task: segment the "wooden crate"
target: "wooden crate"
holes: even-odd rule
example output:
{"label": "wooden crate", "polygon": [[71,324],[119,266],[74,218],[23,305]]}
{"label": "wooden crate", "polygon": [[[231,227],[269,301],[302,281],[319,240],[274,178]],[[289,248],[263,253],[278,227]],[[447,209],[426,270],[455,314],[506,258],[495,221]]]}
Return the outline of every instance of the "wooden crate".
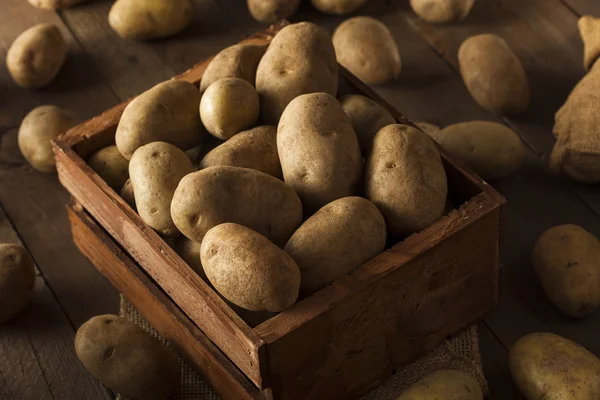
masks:
{"label": "wooden crate", "polygon": [[[432,350],[444,337],[479,319],[497,304],[498,288],[500,210],[504,200],[495,190],[446,154],[442,154],[449,185],[449,197],[456,209],[424,230],[407,238],[317,293],[256,327],[251,327],[242,320],[86,163],[86,157],[100,148],[114,143],[115,130],[126,102],[70,130],[54,142],[59,178],[74,200],[70,213],[75,241],[88,257],[163,335],[178,345],[225,400],[241,398],[291,400],[356,398],[386,380],[395,370]],[[413,124],[342,67],[340,92],[365,94],[386,107],[400,123]],[[198,84],[207,65],[208,60],[175,78]],[[281,26],[275,26],[248,39],[247,43],[268,43]]]}

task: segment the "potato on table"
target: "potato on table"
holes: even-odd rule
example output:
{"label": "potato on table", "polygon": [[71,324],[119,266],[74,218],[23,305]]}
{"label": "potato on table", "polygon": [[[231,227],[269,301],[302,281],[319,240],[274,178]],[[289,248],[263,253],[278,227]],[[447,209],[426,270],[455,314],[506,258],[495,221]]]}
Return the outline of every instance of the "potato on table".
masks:
{"label": "potato on table", "polygon": [[483,393],[478,383],[472,376],[465,372],[457,370],[441,370],[428,375],[413,385],[399,396],[397,400],[483,400]]}
{"label": "potato on table", "polygon": [[15,244],[0,244],[0,325],[11,319],[21,312],[29,302],[32,293],[34,288],[35,278],[35,270],[33,261],[27,250],[23,246]]}
{"label": "potato on table", "polygon": [[253,18],[260,22],[273,23],[283,19],[287,19],[295,13],[299,7],[301,0],[247,0],[247,4],[249,11]]}
{"label": "potato on table", "polygon": [[209,64],[203,74],[200,86],[200,91],[203,92],[213,83],[221,79],[228,78],[238,78],[246,81],[253,85],[255,84],[256,76],[258,65],[268,46],[255,44],[236,44],[225,49],[218,53]]}
{"label": "potato on table", "polygon": [[321,12],[329,14],[338,15],[342,15],[351,13],[357,10],[365,4],[369,0],[311,0],[311,2],[315,8]]}
{"label": "potato on table", "polygon": [[410,4],[414,12],[422,19],[431,23],[447,23],[460,21],[467,17],[473,7],[475,0],[410,0]]}
{"label": "potato on table", "polygon": [[114,190],[120,190],[128,180],[129,174],[128,170],[130,161],[123,157],[115,145],[102,148],[92,155],[88,161],[89,166]]}

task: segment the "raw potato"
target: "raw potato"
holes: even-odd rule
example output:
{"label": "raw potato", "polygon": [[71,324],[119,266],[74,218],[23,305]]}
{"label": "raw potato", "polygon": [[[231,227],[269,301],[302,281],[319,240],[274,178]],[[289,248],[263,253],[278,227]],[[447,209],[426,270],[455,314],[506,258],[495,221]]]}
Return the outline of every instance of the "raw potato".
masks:
{"label": "raw potato", "polygon": [[180,385],[180,365],[174,354],[164,345],[145,331],[128,321],[115,315],[101,315],[92,318],[81,326],[78,330],[75,339],[75,350],[78,358],[89,372],[97,379],[113,391],[118,393],[132,400],[166,400]]}
{"label": "raw potato", "polygon": [[240,132],[254,127],[259,116],[260,104],[259,96],[255,89],[251,84],[244,80],[236,78],[224,78],[210,85],[203,94],[200,105],[200,113],[201,119],[208,132],[219,139],[226,140]]}
{"label": "raw potato", "polygon": [[576,343],[562,337],[549,333],[533,333],[520,338],[509,351],[509,361],[510,371],[517,386],[528,400],[539,400],[543,399],[554,400],[584,400],[600,398],[600,360],[586,349]]}
{"label": "raw potato", "polygon": [[56,170],[54,154],[52,148],[51,141],[60,134],[74,126],[76,121],[74,115],[69,111],[53,105],[44,105],[36,108],[27,114],[21,123],[18,134],[18,144],[20,151],[33,168],[41,172],[45,172],[50,173]]}
{"label": "raw potato", "polygon": [[381,213],[373,203],[361,197],[346,197],[334,201],[324,206],[300,226],[287,243],[284,249],[298,265],[302,277],[301,284],[302,293],[311,294],[328,285],[337,279],[353,270],[383,251],[386,243],[386,227],[384,219]]}
{"label": "raw potato", "polygon": [[374,136],[380,129],[388,125],[397,123],[390,112],[374,101],[364,96],[355,94],[345,96],[339,99],[345,112],[349,117],[359,142],[363,155],[367,155],[371,149]]}
{"label": "raw potato", "polygon": [[589,72],[600,55],[600,18],[595,18],[591,16],[582,16],[578,22],[579,31],[584,43],[584,66]]}
{"label": "raw potato", "polygon": [[225,166],[208,167],[189,175],[182,179],[173,197],[171,208],[171,214],[176,225],[185,236],[201,244],[206,232],[217,225],[228,222],[237,223],[248,227],[265,236],[279,247],[283,247],[289,238],[302,222],[302,204],[294,190],[280,180],[258,171],[244,168]]}
{"label": "raw potato", "polygon": [[342,15],[351,13],[357,10],[365,4],[369,0],[311,0],[312,4],[316,8],[321,12],[329,14],[338,15]]}
{"label": "raw potato", "polygon": [[295,13],[299,7],[301,0],[247,0],[247,4],[249,11],[253,18],[260,22],[273,23],[283,19],[287,19]]}
{"label": "raw potato", "polygon": [[257,67],[267,48],[267,45],[249,44],[236,44],[225,49],[218,53],[212,61],[208,65],[202,77],[199,91],[203,92],[213,83],[221,79],[228,78],[238,78],[246,81],[253,85],[255,84]]}
{"label": "raw potato", "polygon": [[52,10],[67,8],[87,1],[89,0],[28,0],[31,5],[35,7],[43,9]]}
{"label": "raw potato", "polygon": [[600,243],[594,235],[575,225],[560,225],[545,231],[538,240],[533,251],[533,266],[546,293],[556,306],[568,315],[580,318],[590,316],[600,305]]}
{"label": "raw potato", "polygon": [[297,301],[300,284],[300,273],[298,267],[292,258],[265,237],[247,227],[232,223],[226,223],[216,226],[208,231],[202,243],[201,252],[201,259],[208,277],[212,284],[226,299],[243,308],[253,311],[262,311],[279,312],[291,307]]}
{"label": "raw potato", "polygon": [[254,169],[273,176],[282,180],[282,172],[278,154],[276,138],[277,134],[277,128],[273,126],[261,126],[238,134],[214,149],[205,156],[200,163],[200,168],[207,168],[213,166],[230,166]]}
{"label": "raw potato", "polygon": [[362,178],[363,162],[358,141],[349,119],[337,99],[327,93],[314,93],[300,96],[293,100],[286,109],[279,124],[277,136],[277,146],[285,182],[295,190],[302,200],[308,216],[333,200],[355,194],[358,189]]}
{"label": "raw potato", "polygon": [[470,375],[464,371],[454,370],[441,370],[428,375],[414,384],[400,395],[397,400],[432,400],[436,399],[459,400],[483,400],[483,393],[477,381]]}
{"label": "raw potato", "polygon": [[193,165],[185,153],[176,147],[164,142],[155,142],[141,147],[134,153],[129,166],[129,172],[138,212],[142,220],[162,235],[173,237],[178,236],[179,232],[171,217],[170,208],[174,193],[181,179],[194,171]]}
{"label": "raw potato", "polygon": [[142,39],[140,40],[168,37],[176,34],[183,30],[191,23],[194,12],[192,0],[117,0],[110,9],[108,16],[109,25],[120,37],[130,39]]}
{"label": "raw potato", "polygon": [[460,21],[467,17],[473,7],[475,0],[410,0],[410,4],[414,12],[422,19],[431,23],[447,23]]}
{"label": "raw potato", "polygon": [[256,77],[256,88],[259,94],[261,102],[261,119],[263,124],[276,125],[288,104],[295,98],[303,94],[320,92],[324,92],[335,96],[338,88],[338,66],[334,49],[329,34],[322,28],[307,21],[285,27],[276,35],[259,64]]}
{"label": "raw potato", "polygon": [[374,140],[373,150],[367,160],[365,176],[366,186],[366,197],[377,206],[385,217],[388,233],[393,236],[405,236],[421,231],[443,215],[447,194],[447,180],[438,149],[432,140],[418,129],[405,125],[396,124],[387,126],[378,132]]}
{"label": "raw potato", "polygon": [[59,29],[55,26],[51,24],[38,24],[28,29],[19,35],[12,44],[9,49],[6,56],[6,62],[8,70],[12,78],[18,85],[28,88],[40,88],[50,83],[56,76],[65,62],[67,51],[67,45]]}
{"label": "raw potato", "polygon": [[35,279],[35,274],[34,263],[26,249],[22,246],[15,244],[0,244],[0,325],[11,319],[23,310],[29,302],[34,287]]}
{"label": "raw potato", "polygon": [[193,241],[183,236],[176,239],[174,247],[175,252],[204,280],[208,282],[206,274],[202,265],[200,256],[201,250],[201,244]]}
{"label": "raw potato", "polygon": [[183,150],[187,150],[199,145],[205,132],[198,112],[201,96],[198,90],[193,84],[180,80],[170,80],[157,85],[138,96],[127,105],[118,124],[116,134],[116,145],[125,158],[129,159],[137,148],[156,141],[163,141],[174,145]]}
{"label": "raw potato", "polygon": [[131,179],[127,179],[127,180],[123,186],[120,191],[120,195],[130,207],[134,210],[136,210],[135,197],[133,190],[133,186],[131,183]]}
{"label": "raw potato", "polygon": [[129,161],[123,157],[116,146],[115,144],[101,149],[91,156],[88,162],[89,166],[100,175],[100,176],[109,186],[115,190],[120,190],[128,179],[129,175],[128,169],[129,165]]}
{"label": "raw potato", "polygon": [[388,29],[382,22],[370,17],[361,16],[349,19],[342,23],[336,30],[333,36],[333,40],[338,62],[365,83],[374,85],[388,82],[397,78],[401,71],[401,59],[396,42]]}
{"label": "raw potato", "polygon": [[525,148],[519,136],[511,129],[502,124],[484,121],[473,121],[451,125],[430,136],[439,143],[444,150],[464,163],[484,179],[491,180],[502,178],[516,171],[521,165],[525,155]]}
{"label": "raw potato", "polygon": [[427,134],[429,136],[435,140],[437,141],[436,139],[441,129],[439,126],[428,122],[416,122],[417,127]]}
{"label": "raw potato", "polygon": [[503,115],[514,115],[523,113],[529,108],[530,100],[530,91],[526,73],[519,59],[512,51],[506,42],[500,37],[490,34],[483,34],[470,37],[463,42],[459,49],[458,58],[459,66],[462,77],[469,92],[479,105],[488,110]]}

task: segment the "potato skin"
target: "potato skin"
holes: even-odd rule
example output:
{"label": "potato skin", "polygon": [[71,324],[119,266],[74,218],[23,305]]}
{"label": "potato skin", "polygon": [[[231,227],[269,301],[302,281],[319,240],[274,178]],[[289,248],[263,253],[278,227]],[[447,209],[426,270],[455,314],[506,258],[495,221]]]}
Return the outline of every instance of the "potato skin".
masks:
{"label": "potato skin", "polygon": [[288,184],[296,191],[302,200],[307,213],[312,213],[333,200],[355,194],[359,187],[363,169],[363,162],[358,141],[349,119],[337,99],[327,93],[316,93],[299,96],[290,103],[282,116],[278,127],[277,144],[284,180]]}
{"label": "potato skin", "polygon": [[53,105],[46,105],[37,107],[28,113],[20,124],[18,135],[18,145],[22,154],[32,167],[38,171],[48,173],[55,172],[56,168],[54,154],[50,142],[60,134],[74,126],[76,120],[74,115],[69,111]]}
{"label": "potato skin", "polygon": [[75,339],[75,350],[78,357],[87,370],[97,379],[112,390],[119,393],[132,400],[165,400],[180,385],[180,366],[174,354],[164,345],[145,331],[128,321],[115,315],[101,315],[92,318],[81,326],[78,330]]}
{"label": "potato skin", "polygon": [[457,370],[441,370],[428,375],[414,384],[400,395],[397,400],[426,400],[441,399],[464,400],[483,400],[483,393],[478,383],[472,376],[465,372]]}
{"label": "potato skin", "polygon": [[247,227],[232,223],[224,223],[209,230],[203,240],[201,250],[201,260],[210,281],[219,292],[230,301],[243,308],[253,311],[262,311],[279,312],[291,307],[297,301],[300,283],[300,273],[298,267],[291,257],[265,237]]}
{"label": "potato skin", "polygon": [[441,129],[440,126],[427,122],[416,122],[415,125],[429,136],[435,140],[438,141],[434,138],[436,138],[438,134]]}
{"label": "potato skin", "polygon": [[546,293],[556,306],[570,316],[581,318],[591,315],[600,305],[600,243],[596,237],[579,226],[571,225],[560,225],[545,231],[538,240],[534,248],[532,260],[534,268]]}
{"label": "potato skin", "polygon": [[200,168],[207,168],[213,166],[230,166],[254,169],[280,179],[283,177],[277,149],[277,128],[274,126],[261,126],[250,130],[239,133],[226,142],[212,150],[200,161]]}
{"label": "potato skin", "polygon": [[193,165],[185,153],[173,145],[163,142],[156,142],[140,147],[134,154],[128,167],[138,213],[145,222],[162,235],[173,237],[178,236],[179,232],[171,218],[170,207],[174,192],[182,178],[194,171]]}
{"label": "potato skin", "polygon": [[475,0],[410,0],[411,9],[422,19],[431,23],[447,23],[460,21],[467,17],[473,7]]}
{"label": "potato skin", "polygon": [[7,52],[6,61],[7,67],[10,74],[14,81],[19,85],[26,88],[40,88],[50,83],[57,75],[65,61],[67,54],[67,45],[59,29],[55,26],[51,24],[38,24],[28,29],[19,35],[14,41]]}
{"label": "potato skin", "polygon": [[174,194],[171,206],[171,214],[178,229],[189,239],[201,243],[207,231],[217,225],[228,222],[237,223],[248,227],[265,236],[278,246],[283,247],[291,235],[302,222],[302,203],[292,188],[272,176],[250,169],[226,166],[216,166],[204,169],[189,175],[182,179]]}
{"label": "potato skin", "polygon": [[283,19],[287,19],[295,13],[299,7],[301,0],[247,0],[248,9],[253,18],[258,21],[268,23],[273,23]]}
{"label": "potato skin", "polygon": [[333,36],[333,42],[338,62],[365,83],[374,85],[386,83],[397,78],[401,71],[401,58],[395,40],[386,26],[378,20],[370,17],[361,16],[349,19],[338,26]]}
{"label": "potato skin", "polygon": [[52,10],[67,8],[87,1],[89,0],[27,0],[32,6],[43,9]]}
{"label": "potato skin", "polygon": [[338,15],[342,15],[351,13],[357,10],[365,4],[368,0],[311,0],[311,2],[315,8],[321,12],[329,14]]}
{"label": "potato skin", "polygon": [[500,37],[490,34],[483,34],[470,37],[463,42],[459,48],[458,57],[460,72],[467,88],[472,96],[479,105],[490,111],[505,115],[514,115],[522,113],[528,109],[530,101],[530,91],[526,73],[519,59],[512,51],[506,42]]}
{"label": "potato skin", "polygon": [[256,73],[258,65],[268,46],[267,45],[247,44],[236,44],[225,49],[218,53],[212,61],[208,65],[202,77],[199,91],[204,92],[213,83],[221,79],[228,78],[237,78],[245,80],[254,86],[256,78]]}
{"label": "potato skin", "polygon": [[600,360],[586,349],[574,342],[554,334],[548,333],[534,333],[522,337],[511,348],[509,354],[509,365],[511,374],[518,388],[528,400],[548,399],[575,400],[600,399]]}
{"label": "potato skin", "polygon": [[0,244],[0,325],[11,319],[21,312],[29,302],[35,283],[35,270],[33,260],[27,251],[23,246],[15,244]]}
{"label": "potato skin", "polygon": [[322,28],[307,21],[287,26],[276,35],[259,64],[256,77],[256,88],[259,94],[261,102],[261,120],[263,124],[273,125],[277,124],[284,110],[291,101],[302,94],[324,92],[335,96],[338,88],[338,65],[336,61],[335,51],[328,33]]}
{"label": "potato skin", "polygon": [[386,243],[386,225],[382,215],[375,205],[366,199],[359,197],[345,197],[327,204],[303,223],[288,241],[284,249],[298,265],[302,277],[301,282],[301,291],[305,294],[311,294],[328,285],[337,279],[353,270],[383,251]]}
{"label": "potato skin", "polygon": [[123,186],[120,191],[120,197],[122,197],[125,202],[134,210],[136,210],[135,197],[133,189],[133,186],[131,182],[131,179],[127,179],[127,180]]}
{"label": "potato skin", "polygon": [[376,134],[372,151],[366,162],[365,185],[366,197],[378,207],[384,216],[389,234],[395,236],[406,236],[422,230],[443,215],[447,194],[447,180],[438,149],[432,140],[418,129],[405,125],[396,124],[385,127]]}
{"label": "potato skin", "polygon": [[200,256],[201,250],[201,244],[193,241],[183,236],[176,239],[174,245],[174,249],[177,254],[204,280],[208,283],[208,279],[202,265]]}
{"label": "potato skin", "polygon": [[191,83],[179,80],[170,80],[157,85],[138,96],[127,105],[118,124],[115,138],[117,147],[125,158],[130,159],[134,151],[139,147],[152,142],[161,141],[172,144],[185,151],[200,144],[204,131],[198,111],[201,95],[195,86]]}
{"label": "potato skin", "polygon": [[129,165],[129,161],[123,157],[115,145],[102,148],[92,155],[88,161],[89,166],[112,188],[115,190],[120,190],[128,179],[129,175],[128,169]]}

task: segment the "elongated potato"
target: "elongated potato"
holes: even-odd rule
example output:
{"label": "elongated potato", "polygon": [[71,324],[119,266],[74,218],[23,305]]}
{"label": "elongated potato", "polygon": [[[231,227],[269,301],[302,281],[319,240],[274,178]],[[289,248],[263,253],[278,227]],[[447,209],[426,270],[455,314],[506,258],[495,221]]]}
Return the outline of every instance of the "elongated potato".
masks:
{"label": "elongated potato", "polygon": [[201,244],[193,241],[183,236],[178,238],[177,238],[174,245],[174,249],[179,256],[204,280],[208,282],[206,274],[202,265],[200,256],[201,250]]}
{"label": "elongated potato", "polygon": [[11,319],[21,312],[29,302],[34,288],[35,278],[35,270],[33,260],[27,251],[23,246],[15,244],[0,244],[0,325]]}
{"label": "elongated potato", "polygon": [[236,78],[245,80],[254,86],[256,78],[256,73],[259,63],[267,48],[267,45],[249,44],[236,44],[223,50],[214,57],[207,67],[202,77],[199,91],[203,92],[213,83],[221,79],[228,78]]}
{"label": "elongated potato", "polygon": [[308,22],[302,22],[285,27],[276,35],[259,64],[256,76],[256,88],[260,96],[261,104],[261,119],[263,124],[276,125],[284,110],[293,99],[303,94],[321,92],[328,93],[335,96],[338,88],[338,65],[336,61],[335,51],[329,35],[323,28]]}
{"label": "elongated potato", "polygon": [[32,6],[43,9],[52,10],[67,8],[87,1],[89,0],[27,0]]}
{"label": "elongated potato", "polygon": [[410,4],[414,12],[422,19],[431,23],[447,23],[460,21],[467,17],[473,7],[475,0],[410,0]]}
{"label": "elongated potato", "polygon": [[302,277],[301,284],[302,293],[310,294],[320,289],[346,274],[383,251],[386,243],[386,228],[384,219],[381,213],[373,203],[361,197],[345,197],[327,204],[302,224],[287,243],[284,249],[294,260],[298,265]]}
{"label": "elongated potato", "polygon": [[300,96],[293,100],[285,110],[278,127],[277,143],[284,179],[299,195],[308,213],[312,213],[328,203],[339,198],[354,195],[357,191],[362,177],[363,163],[358,141],[349,119],[337,99],[327,93],[315,93]]}
{"label": "elongated potato", "polygon": [[302,222],[302,204],[294,190],[280,180],[258,171],[244,168],[225,166],[208,167],[183,178],[174,194],[171,206],[171,215],[176,225],[183,234],[190,239],[200,243],[208,230],[221,223],[232,222],[246,226],[265,236],[278,246],[283,247],[292,234]]}
{"label": "elongated potato", "polygon": [[483,393],[477,381],[470,375],[464,371],[454,370],[441,370],[428,375],[414,384],[400,395],[397,400],[432,400],[436,399],[461,400],[483,400]]}
{"label": "elongated potato", "polygon": [[104,181],[111,187],[116,190],[120,190],[124,185],[128,179],[129,175],[128,169],[129,165],[129,161],[123,157],[116,146],[114,145],[102,148],[92,155],[88,161],[88,163],[93,170],[97,172]]}
{"label": "elongated potato", "polygon": [[293,15],[297,10],[302,0],[247,0],[247,6],[252,17],[258,21],[268,23],[273,23],[283,19],[287,19]]}
{"label": "elongated potato", "polygon": [[311,0],[311,2],[315,8],[321,12],[329,14],[338,15],[342,15],[351,13],[357,10],[365,4],[369,0]]}
{"label": "elongated potato", "polygon": [[275,312],[282,311],[292,306],[297,300],[300,284],[300,273],[298,267],[291,257],[265,237],[247,227],[233,223],[223,223],[209,230],[204,237],[201,248],[201,260],[208,278],[213,285],[226,299],[243,308],[253,311],[266,311]]}

